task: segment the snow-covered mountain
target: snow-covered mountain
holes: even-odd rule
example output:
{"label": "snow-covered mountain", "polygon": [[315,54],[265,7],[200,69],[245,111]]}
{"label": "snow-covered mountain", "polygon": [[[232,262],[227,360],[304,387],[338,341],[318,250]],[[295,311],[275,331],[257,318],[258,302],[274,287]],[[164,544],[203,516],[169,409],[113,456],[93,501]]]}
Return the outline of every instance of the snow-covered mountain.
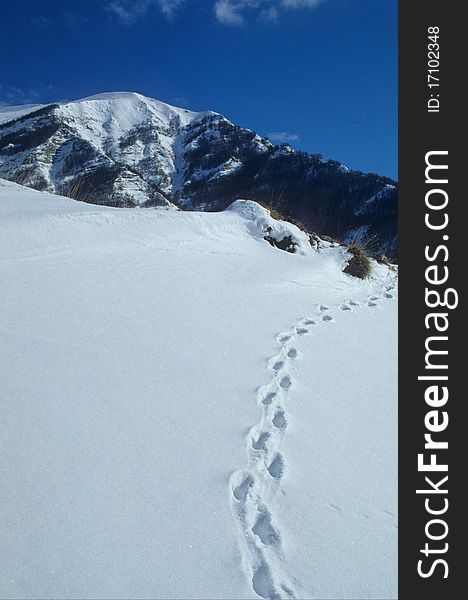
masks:
{"label": "snow-covered mountain", "polygon": [[89,202],[122,207],[176,206],[198,210],[221,210],[238,198],[243,197],[272,204],[283,213],[300,221],[313,230],[345,241],[356,237],[374,241],[375,250],[390,256],[396,256],[396,232],[397,196],[395,182],[377,175],[354,172],[335,161],[324,161],[320,156],[297,151],[286,145],[279,147],[248,129],[241,128],[216,112],[193,112],[133,93],[120,92],[99,95],[77,101],[43,106],[0,107],[0,177],[37,189],[61,194]]}
{"label": "snow-covered mountain", "polygon": [[[397,276],[393,270],[372,260],[372,276],[364,281],[342,272],[350,257],[345,248],[325,241],[311,245],[309,236],[290,223],[275,220],[258,204],[240,199],[220,213],[163,210],[139,211],[86,204],[0,180],[0,381],[1,393],[0,598],[210,599],[397,598]],[[265,234],[277,240],[289,235],[296,245],[296,253],[283,252],[265,241]]]}

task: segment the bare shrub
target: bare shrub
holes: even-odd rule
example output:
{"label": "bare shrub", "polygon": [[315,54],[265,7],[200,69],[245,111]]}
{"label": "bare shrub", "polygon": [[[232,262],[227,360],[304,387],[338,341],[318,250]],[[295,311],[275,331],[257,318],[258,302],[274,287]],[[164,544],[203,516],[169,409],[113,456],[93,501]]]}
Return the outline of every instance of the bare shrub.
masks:
{"label": "bare shrub", "polygon": [[355,277],[362,279],[369,277],[371,270],[371,265],[370,260],[363,247],[356,242],[353,242],[347,246],[347,251],[353,255],[348,262],[343,272]]}

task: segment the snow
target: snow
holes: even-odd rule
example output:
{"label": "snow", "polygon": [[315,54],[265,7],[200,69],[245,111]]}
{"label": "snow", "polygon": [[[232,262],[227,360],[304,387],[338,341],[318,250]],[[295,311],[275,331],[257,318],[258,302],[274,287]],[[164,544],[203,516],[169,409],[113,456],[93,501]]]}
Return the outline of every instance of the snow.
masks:
{"label": "snow", "polygon": [[28,104],[12,106],[4,105],[0,105],[0,124],[8,122],[16,119],[26,115],[42,108],[47,105],[39,104]]}
{"label": "snow", "polygon": [[[213,111],[196,112],[172,106],[163,102],[132,92],[113,92],[99,94],[71,102],[58,103],[55,111],[59,120],[63,120],[74,133],[75,137],[86,141],[106,158],[125,164],[140,173],[140,164],[151,157],[152,162],[148,179],[153,179],[164,193],[175,193],[181,189],[186,166],[183,156],[186,128],[209,116],[222,117]],[[51,137],[51,142],[36,152],[37,166],[43,179],[49,183],[49,190],[54,191],[60,169],[72,151],[72,144],[64,144],[63,136],[59,133]],[[27,105],[11,107],[0,106],[0,123],[6,123],[35,111],[44,105]],[[1,174],[8,177],[19,169],[30,150],[0,159]],[[144,204],[149,198],[144,191],[133,194],[133,202]],[[12,133],[24,125],[12,123],[8,125]],[[142,129],[148,137],[145,143],[137,138]],[[151,175],[159,170],[155,166],[160,168],[167,176],[162,179],[157,175]],[[126,140],[134,133],[138,134],[135,141],[127,145]],[[59,154],[50,151],[51,143]]]}
{"label": "snow", "polygon": [[292,154],[295,151],[287,144],[283,144],[285,145],[282,145],[276,150],[272,156],[273,159],[286,155]]}
{"label": "snow", "polygon": [[385,184],[382,189],[377,192],[367,199],[365,201],[361,207],[354,213],[357,215],[361,215],[365,214],[374,208],[375,204],[386,200],[386,192],[395,189],[395,186],[390,184]]}
{"label": "snow", "polygon": [[[323,244],[318,251],[307,245],[305,234],[292,225],[272,220],[267,211],[252,202],[238,201],[222,214],[118,209],[81,203],[0,180],[0,261],[2,276],[0,323],[2,449],[0,453],[3,492],[0,499],[0,597],[5,598],[295,598],[397,598],[397,491],[396,370],[397,292],[395,272],[375,263],[371,280],[362,281],[341,273],[348,256],[344,248]],[[269,226],[278,237],[286,233],[299,242],[299,252],[291,254],[270,246],[262,237]]]}
{"label": "snow", "polygon": [[239,159],[231,158],[221,165],[215,170],[215,174],[211,177],[210,176],[210,181],[220,177],[223,177],[231,174],[243,167],[243,163]]}
{"label": "snow", "polygon": [[118,124],[123,132],[127,131],[131,126],[139,123],[138,115],[146,116],[150,114],[165,122],[170,121],[175,115],[180,118],[182,127],[205,116],[217,114],[211,111],[196,112],[176,107],[155,99],[149,98],[134,92],[110,92],[95,95],[67,103],[62,105],[74,115],[82,113],[94,117],[104,113],[113,117],[112,121],[114,125]]}
{"label": "snow", "polygon": [[296,226],[288,222],[275,220],[270,215],[269,211],[254,201],[242,200],[237,200],[228,207],[225,212],[238,214],[242,218],[248,231],[255,239],[262,240],[267,234],[277,241],[281,241],[285,237],[290,236],[296,247],[296,251],[305,254],[314,254],[307,234]]}
{"label": "snow", "polygon": [[[218,166],[210,169],[199,169],[195,170],[191,176],[191,180],[201,180],[206,178],[210,181],[214,180],[220,177],[224,177],[235,172],[243,167],[243,163],[239,160],[234,158],[230,158],[225,162]],[[191,182],[186,182],[185,185],[186,185]]]}
{"label": "snow", "polygon": [[73,122],[79,136],[86,140],[98,149],[113,156],[119,156],[121,151],[119,144],[129,133],[149,123],[158,132],[155,141],[145,144],[137,142],[121,155],[128,166],[136,166],[139,161],[151,156],[158,162],[163,171],[169,174],[174,181],[160,183],[162,190],[168,192],[180,186],[178,169],[183,171],[185,167],[175,153],[181,146],[181,140],[180,129],[212,113],[208,112],[195,112],[171,106],[157,100],[150,99],[136,93],[115,93],[101,94],[63,105],[58,109],[66,118]]}

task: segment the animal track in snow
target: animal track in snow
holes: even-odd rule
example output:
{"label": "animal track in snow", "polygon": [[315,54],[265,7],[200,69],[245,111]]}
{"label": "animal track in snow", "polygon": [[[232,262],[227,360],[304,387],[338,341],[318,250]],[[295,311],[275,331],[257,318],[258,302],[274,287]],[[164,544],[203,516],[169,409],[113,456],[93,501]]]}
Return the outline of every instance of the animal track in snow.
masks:
{"label": "animal track in snow", "polygon": [[274,586],[270,570],[266,564],[262,563],[257,569],[254,574],[252,578],[252,585],[255,592],[261,597],[267,599],[272,599],[278,597]]}
{"label": "animal track in snow", "polygon": [[271,522],[271,516],[265,508],[263,511],[259,513],[259,515],[251,531],[260,538],[261,542],[265,545],[269,545],[276,544],[280,542],[280,537],[278,533],[274,528]]}
{"label": "animal track in snow", "polygon": [[266,432],[262,432],[264,433],[261,433],[257,441],[252,441],[252,447],[256,450],[266,450],[266,443],[270,437],[270,433]]}
{"label": "animal track in snow", "polygon": [[284,470],[284,461],[281,455],[278,453],[273,460],[269,466],[268,471],[273,478],[278,479],[282,477]]}
{"label": "animal track in snow", "polygon": [[282,360],[275,362],[272,367],[273,370],[278,371],[284,366],[284,361],[280,361]]}
{"label": "animal track in snow", "polygon": [[[299,353],[296,345],[302,336],[312,333],[311,326],[332,321],[340,310],[351,312],[362,304],[354,300],[349,299],[332,308],[325,304],[316,304],[316,318],[301,318],[290,330],[278,334],[276,340],[280,347],[276,355],[270,358],[267,363],[270,381],[259,388],[257,395],[258,404],[261,409],[261,416],[257,424],[250,428],[246,442],[247,454],[247,467],[233,473],[230,478],[231,494],[231,508],[238,532],[239,545],[254,594],[268,600],[282,600],[298,598],[291,584],[294,580],[289,574],[283,555],[281,529],[272,510],[272,499],[282,488],[286,461],[280,449],[288,427],[287,405],[294,375],[293,364]],[[382,289],[381,296],[367,296],[362,305],[377,306],[377,301],[385,297],[393,297],[389,289]],[[330,508],[341,513],[341,507],[329,503]]]}
{"label": "animal track in snow", "polygon": [[239,533],[239,542],[244,561],[250,573],[253,590],[258,596],[271,600],[294,599],[296,596],[285,573],[284,558],[282,552],[280,532],[267,505],[277,492],[284,472],[285,462],[279,451],[279,446],[287,426],[286,410],[283,405],[287,401],[293,382],[292,374],[287,367],[298,357],[298,351],[293,341],[309,332],[308,326],[316,323],[311,319],[302,319],[289,332],[279,333],[276,339],[280,346],[278,354],[268,360],[268,368],[270,372],[270,382],[260,387],[257,394],[258,403],[262,410],[260,421],[250,430],[248,444],[248,461],[246,469],[234,473],[231,477],[232,496],[231,505],[232,511]]}
{"label": "animal track in snow", "polygon": [[276,428],[284,430],[286,428],[287,424],[284,411],[280,410],[278,410],[275,414],[272,420],[273,424]]}
{"label": "animal track in snow", "polygon": [[236,500],[241,501],[245,501],[245,500],[250,489],[253,486],[254,482],[252,475],[250,473],[246,473],[242,481],[237,486],[233,488],[233,494]]}
{"label": "animal track in snow", "polygon": [[275,398],[276,398],[277,394],[276,392],[269,392],[263,397],[261,401],[263,405],[267,406],[271,404]]}

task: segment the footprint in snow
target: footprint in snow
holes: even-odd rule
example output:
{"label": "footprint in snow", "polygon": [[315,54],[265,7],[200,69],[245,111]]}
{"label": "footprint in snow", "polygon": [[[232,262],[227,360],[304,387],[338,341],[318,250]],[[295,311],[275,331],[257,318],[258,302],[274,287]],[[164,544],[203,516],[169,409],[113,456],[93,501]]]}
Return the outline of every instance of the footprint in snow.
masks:
{"label": "footprint in snow", "polygon": [[272,367],[273,370],[278,371],[284,366],[284,362],[280,360],[280,361],[275,362]]}
{"label": "footprint in snow", "polygon": [[292,383],[292,382],[291,378],[287,375],[280,380],[280,387],[284,389],[288,389],[291,387]]}
{"label": "footprint in snow", "polygon": [[308,325],[314,325],[316,324],[314,320],[310,319],[305,319],[303,322],[303,324],[307,326]]}
{"label": "footprint in snow", "polygon": [[270,570],[268,566],[265,562],[262,562],[256,570],[253,576],[252,581],[252,585],[255,592],[261,597],[267,599],[279,598],[274,586],[273,581]]}
{"label": "footprint in snow", "polygon": [[279,342],[281,343],[285,343],[291,339],[291,336],[286,334],[281,334],[278,339]]}
{"label": "footprint in snow", "polygon": [[348,303],[350,306],[354,307],[358,307],[360,306],[359,303],[353,300],[349,300]]}
{"label": "footprint in snow", "polygon": [[321,304],[320,303],[319,309],[321,312],[328,311],[330,309],[327,305]]}
{"label": "footprint in snow", "polygon": [[265,545],[271,545],[279,543],[280,539],[279,535],[276,531],[272,525],[271,520],[271,516],[266,510],[260,513],[256,522],[251,531],[260,538],[261,542]]}
{"label": "footprint in snow", "polygon": [[[281,598],[294,600],[296,597],[294,593],[290,588],[283,584],[279,584],[284,593],[281,596]],[[272,600],[279,600],[280,596],[277,596],[277,598],[272,598]]]}
{"label": "footprint in snow", "polygon": [[386,292],[385,295],[386,298],[389,299],[393,298],[393,296],[390,292]]}
{"label": "footprint in snow", "polygon": [[287,424],[284,411],[279,410],[281,411],[276,412],[272,420],[273,425],[277,428],[280,429],[284,430],[286,428]]}
{"label": "footprint in snow", "polygon": [[278,479],[282,477],[284,470],[284,462],[282,456],[279,454],[277,454],[268,468],[268,471],[273,478]]}
{"label": "footprint in snow", "polygon": [[257,441],[252,440],[252,445],[253,449],[258,450],[266,450],[266,443],[270,437],[270,435],[268,432],[265,432],[261,433]]}
{"label": "footprint in snow", "polygon": [[298,353],[296,349],[295,348],[291,348],[288,352],[287,354],[288,358],[292,359],[292,360],[296,358]]}
{"label": "footprint in snow", "polygon": [[276,396],[277,394],[274,392],[269,392],[262,400],[262,404],[266,406],[270,405]]}
{"label": "footprint in snow", "polygon": [[233,494],[236,500],[241,501],[245,501],[246,498],[250,490],[254,483],[253,476],[248,472],[243,478],[239,485],[235,486],[233,489]]}
{"label": "footprint in snow", "polygon": [[377,305],[377,303],[371,300],[368,302],[368,306],[371,307],[376,307]]}
{"label": "footprint in snow", "polygon": [[322,321],[324,322],[328,322],[333,321],[333,317],[330,315],[326,314],[322,316]]}
{"label": "footprint in snow", "polygon": [[307,328],[303,327],[297,327],[296,329],[296,333],[299,335],[304,335],[309,333],[309,330]]}
{"label": "footprint in snow", "polygon": [[351,305],[350,307],[348,304],[341,304],[340,307],[341,310],[346,311],[352,311]]}

